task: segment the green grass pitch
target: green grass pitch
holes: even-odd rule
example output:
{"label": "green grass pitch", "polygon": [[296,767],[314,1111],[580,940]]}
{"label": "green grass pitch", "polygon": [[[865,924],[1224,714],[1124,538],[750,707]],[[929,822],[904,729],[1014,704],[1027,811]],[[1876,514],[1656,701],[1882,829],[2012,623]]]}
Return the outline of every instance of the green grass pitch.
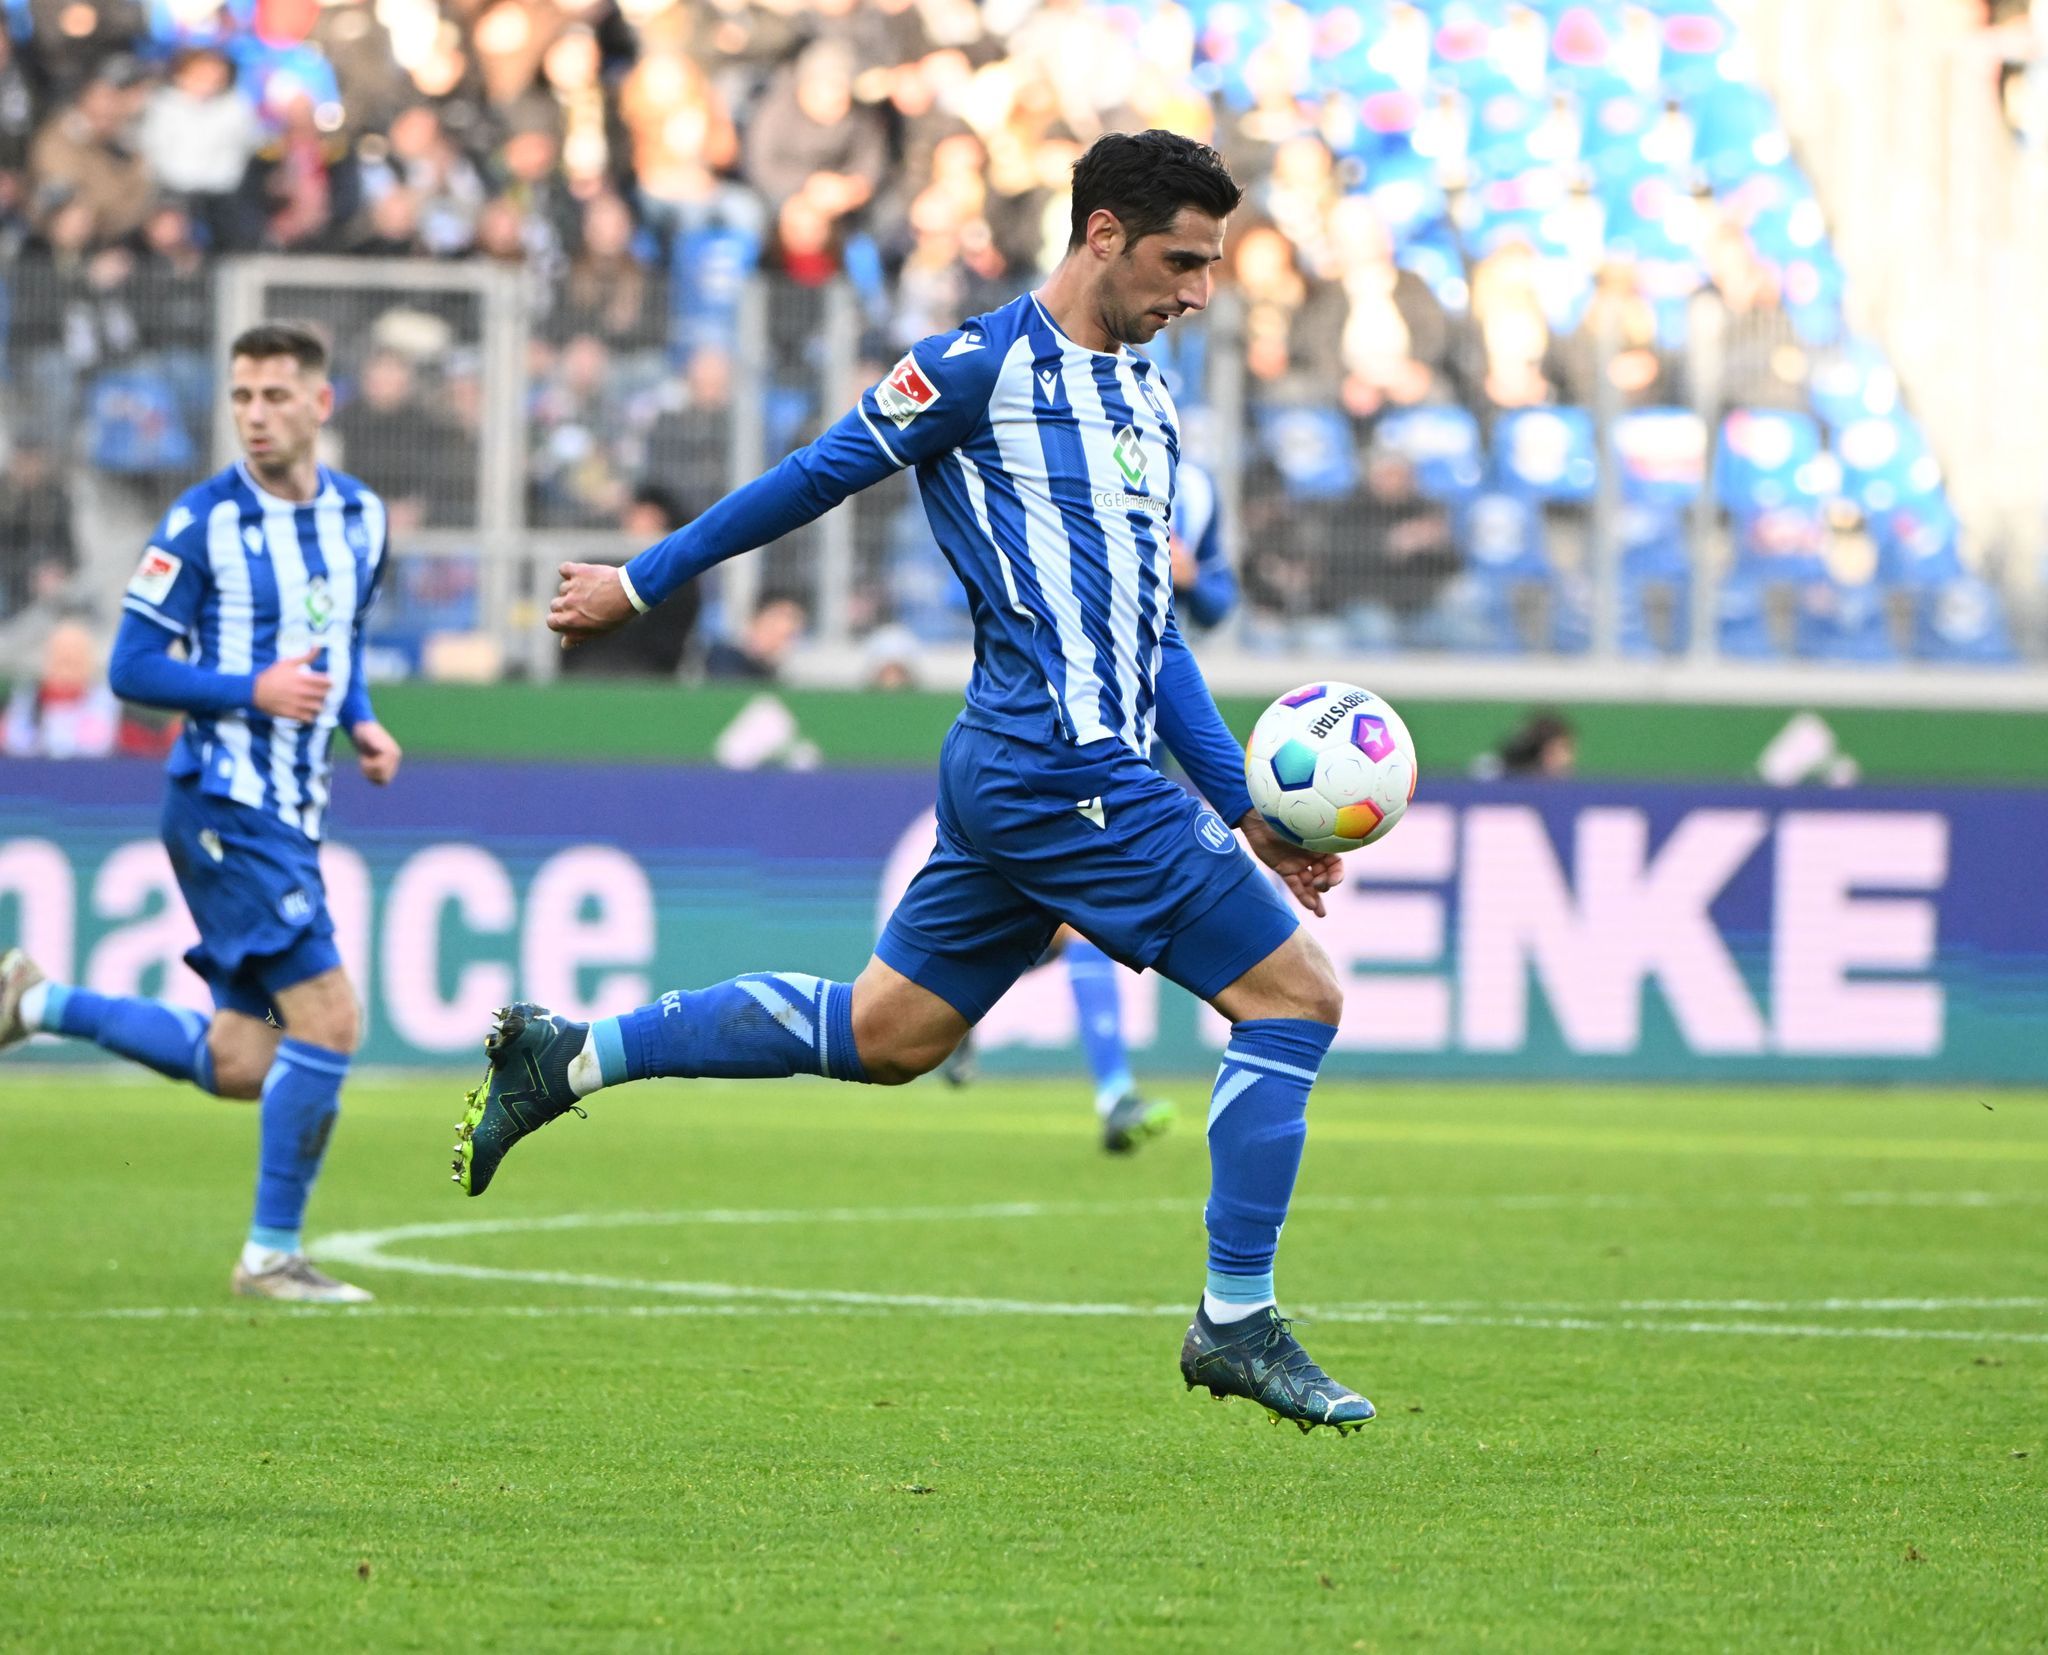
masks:
{"label": "green grass pitch", "polygon": [[1254,1406],[1184,1392],[1174,1355],[1200,1280],[1203,1083],[1171,1084],[1182,1125],[1127,1162],[1101,1155],[1078,1083],[989,1083],[968,1092],[670,1083],[607,1096],[518,1149],[487,1198],[463,1201],[445,1170],[462,1081],[366,1077],[353,1085],[314,1212],[314,1251],[380,1295],[364,1312],[282,1312],[225,1296],[254,1155],[251,1113],[159,1082],[11,1066],[1,1070],[0,1647],[15,1649],[1339,1650],[2042,1649],[2048,1643],[2048,1097],[2039,1095],[1324,1085],[1312,1105],[1310,1150],[1279,1273],[1312,1354],[1381,1408],[1359,1437],[1273,1428]]}

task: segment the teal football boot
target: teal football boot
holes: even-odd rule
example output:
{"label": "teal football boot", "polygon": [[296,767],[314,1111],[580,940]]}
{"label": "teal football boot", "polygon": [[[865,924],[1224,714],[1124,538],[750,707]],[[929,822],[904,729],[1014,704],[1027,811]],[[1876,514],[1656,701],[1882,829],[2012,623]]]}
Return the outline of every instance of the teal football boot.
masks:
{"label": "teal football boot", "polygon": [[1265,1407],[1272,1421],[1291,1420],[1305,1433],[1319,1426],[1333,1427],[1342,1437],[1376,1417],[1372,1403],[1324,1373],[1293,1335],[1290,1323],[1271,1306],[1239,1322],[1216,1324],[1200,1309],[1186,1336],[1180,1358],[1181,1373],[1189,1390],[1205,1384],[1215,1399],[1243,1396]]}
{"label": "teal football boot", "polygon": [[484,1043],[489,1065],[482,1083],[465,1095],[466,1113],[458,1124],[452,1178],[471,1197],[483,1194],[506,1153],[520,1139],[567,1112],[585,1115],[568,1080],[568,1064],[583,1045],[589,1027],[552,1014],[542,1007],[522,1002],[499,1009]]}

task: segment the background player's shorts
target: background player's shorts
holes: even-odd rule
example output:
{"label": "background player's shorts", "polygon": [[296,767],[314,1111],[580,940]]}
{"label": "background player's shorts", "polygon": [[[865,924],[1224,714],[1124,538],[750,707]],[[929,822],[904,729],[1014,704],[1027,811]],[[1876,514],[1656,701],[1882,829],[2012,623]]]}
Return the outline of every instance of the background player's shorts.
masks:
{"label": "background player's shorts", "polygon": [[943,748],[936,848],[892,915],[876,950],[882,960],[977,1022],[1018,977],[1038,961],[1059,922],[1071,924],[1117,960],[1155,970],[1208,1000],[1288,940],[1298,923],[1262,871],[1216,814],[1119,742],[1037,745],[956,723]]}
{"label": "background player's shorts", "polygon": [[340,965],[314,843],[283,822],[230,800],[203,795],[191,782],[174,781],[168,789],[161,831],[178,882],[201,937],[200,945],[185,955],[186,963],[208,983],[217,1006],[260,1018],[272,1008],[275,993]]}

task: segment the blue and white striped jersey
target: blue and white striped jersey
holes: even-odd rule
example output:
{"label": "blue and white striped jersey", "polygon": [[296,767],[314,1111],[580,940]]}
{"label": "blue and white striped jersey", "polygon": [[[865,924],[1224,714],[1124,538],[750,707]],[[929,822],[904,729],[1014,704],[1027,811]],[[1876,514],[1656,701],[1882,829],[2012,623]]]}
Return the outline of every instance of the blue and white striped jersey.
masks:
{"label": "blue and white striped jersey", "polygon": [[976,667],[967,697],[969,717],[1015,734],[1045,735],[1049,710],[1066,739],[1080,744],[1112,737],[1141,754],[1151,749],[1159,662],[1171,623],[1172,580],[1169,534],[1181,437],[1173,403],[1156,366],[1135,352],[1095,353],[1064,336],[1034,296],[1028,294],[954,332],[924,340],[863,397],[857,415],[879,455],[892,467],[913,466],[935,538],[967,589],[977,633]]}
{"label": "blue and white striped jersey", "polygon": [[124,608],[184,639],[193,666],[232,677],[258,674],[272,663],[318,650],[313,665],[331,675],[332,687],[319,717],[307,724],[242,709],[191,714],[167,767],[174,777],[198,777],[201,790],[265,812],[317,839],[330,793],[329,743],[350,704],[368,710],[359,678],[361,629],[385,563],[388,521],[382,500],[355,478],[322,467],[316,499],[304,505],[270,495],[240,462],[183,493],[158,527],[124,595]]}

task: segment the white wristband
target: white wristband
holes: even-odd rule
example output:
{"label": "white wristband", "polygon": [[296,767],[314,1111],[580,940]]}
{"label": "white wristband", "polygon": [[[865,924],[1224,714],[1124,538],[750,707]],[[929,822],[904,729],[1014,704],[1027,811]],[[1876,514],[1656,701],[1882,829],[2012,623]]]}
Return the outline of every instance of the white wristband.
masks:
{"label": "white wristband", "polygon": [[623,590],[636,612],[643,614],[648,613],[651,606],[642,600],[634,586],[624,567],[620,566],[618,570],[619,579]]}

